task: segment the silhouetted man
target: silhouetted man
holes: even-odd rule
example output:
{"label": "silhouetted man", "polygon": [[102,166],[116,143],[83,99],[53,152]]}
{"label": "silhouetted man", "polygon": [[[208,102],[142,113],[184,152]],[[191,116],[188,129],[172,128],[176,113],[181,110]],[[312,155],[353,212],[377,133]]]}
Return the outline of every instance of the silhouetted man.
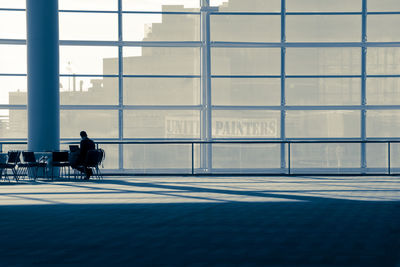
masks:
{"label": "silhouetted man", "polygon": [[95,145],[94,141],[90,139],[85,131],[81,131],[80,134],[81,137],[79,155],[77,161],[73,164],[70,166],[80,171],[85,173],[85,179],[89,179],[92,174],[92,170],[89,168],[85,166],[85,162],[87,154],[88,151],[91,150],[95,149]]}

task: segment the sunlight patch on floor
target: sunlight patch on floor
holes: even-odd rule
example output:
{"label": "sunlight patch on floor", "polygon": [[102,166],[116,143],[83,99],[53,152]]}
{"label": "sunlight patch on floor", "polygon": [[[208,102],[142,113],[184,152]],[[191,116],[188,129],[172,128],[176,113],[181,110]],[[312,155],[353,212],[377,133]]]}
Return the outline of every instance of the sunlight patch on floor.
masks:
{"label": "sunlight patch on floor", "polygon": [[365,201],[400,201],[400,181],[394,178],[380,177],[353,177],[348,177],[202,177],[113,177],[98,181],[67,180],[63,181],[39,181],[35,182],[23,181],[19,184],[0,182],[0,205],[33,205],[56,204],[109,204],[180,203],[215,203],[238,202],[306,202],[315,200],[334,199]]}

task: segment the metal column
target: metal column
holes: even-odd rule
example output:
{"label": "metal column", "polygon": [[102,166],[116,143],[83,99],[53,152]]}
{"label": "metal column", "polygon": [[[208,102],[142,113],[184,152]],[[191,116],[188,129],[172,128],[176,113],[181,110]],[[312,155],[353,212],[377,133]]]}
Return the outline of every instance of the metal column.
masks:
{"label": "metal column", "polygon": [[[201,40],[202,44],[201,57],[201,66],[202,88],[202,107],[201,116],[201,139],[205,141],[212,141],[212,114],[211,91],[211,65],[210,61],[211,57],[210,44],[210,12],[213,10],[217,10],[211,8],[208,0],[201,0]],[[201,164],[200,168],[206,173],[211,172],[212,166],[212,144],[202,144],[200,149],[201,153]]]}
{"label": "metal column", "polygon": [[[118,39],[119,43],[118,48],[118,62],[119,66],[118,70],[119,92],[119,100],[118,104],[119,108],[118,112],[119,126],[119,141],[123,141],[124,136],[123,131],[124,128],[123,123],[124,122],[123,117],[124,116],[123,109],[123,52],[123,45],[122,47],[123,35],[122,37],[123,31],[122,4],[122,0],[118,0]],[[118,146],[119,158],[119,170],[123,171],[124,167],[124,148],[123,144],[119,144]]]}
{"label": "metal column", "polygon": [[[286,141],[286,131],[285,133],[286,125],[286,96],[285,91],[286,72],[285,68],[286,54],[285,41],[286,43],[286,0],[282,0],[281,3],[281,111],[280,134],[280,138],[282,141]],[[285,173],[286,165],[286,144],[282,143],[280,151],[281,157],[280,161],[281,163],[281,167],[282,173]],[[291,171],[288,169],[289,173]]]}
{"label": "metal column", "polygon": [[[361,114],[361,140],[366,142],[366,120],[367,112],[366,107],[367,103],[366,96],[366,65],[367,49],[366,45],[367,39],[367,0],[362,0],[362,39],[361,62],[362,66],[361,73],[361,107],[362,105]],[[367,143],[361,143],[361,173],[364,174],[366,173],[367,165],[366,155],[367,153]]]}

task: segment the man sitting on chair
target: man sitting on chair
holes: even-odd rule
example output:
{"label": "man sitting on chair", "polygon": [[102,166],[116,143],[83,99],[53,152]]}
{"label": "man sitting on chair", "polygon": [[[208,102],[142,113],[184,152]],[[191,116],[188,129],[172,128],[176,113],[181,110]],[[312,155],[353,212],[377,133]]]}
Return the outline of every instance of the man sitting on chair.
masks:
{"label": "man sitting on chair", "polygon": [[81,131],[80,134],[81,138],[80,145],[79,154],[76,160],[76,162],[71,162],[71,167],[85,173],[85,179],[89,179],[92,174],[93,174],[91,169],[85,166],[85,162],[86,156],[88,151],[91,150],[95,149],[95,145],[94,141],[90,139],[85,131]]}

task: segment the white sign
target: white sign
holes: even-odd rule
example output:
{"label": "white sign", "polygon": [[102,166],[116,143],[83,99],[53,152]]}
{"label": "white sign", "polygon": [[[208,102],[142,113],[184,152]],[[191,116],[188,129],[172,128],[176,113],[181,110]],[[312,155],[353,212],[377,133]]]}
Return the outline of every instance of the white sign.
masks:
{"label": "white sign", "polygon": [[[279,138],[278,124],[276,119],[268,118],[246,119],[240,118],[236,119],[232,118],[215,118],[212,123],[212,132],[213,138]],[[200,138],[200,124],[199,120],[194,120],[193,117],[175,117],[167,116],[165,119],[165,138]]]}
{"label": "white sign", "polygon": [[278,137],[277,123],[276,119],[242,119],[220,118],[216,118],[213,122],[213,128],[212,132],[214,138],[234,137],[243,138],[274,138]]}

